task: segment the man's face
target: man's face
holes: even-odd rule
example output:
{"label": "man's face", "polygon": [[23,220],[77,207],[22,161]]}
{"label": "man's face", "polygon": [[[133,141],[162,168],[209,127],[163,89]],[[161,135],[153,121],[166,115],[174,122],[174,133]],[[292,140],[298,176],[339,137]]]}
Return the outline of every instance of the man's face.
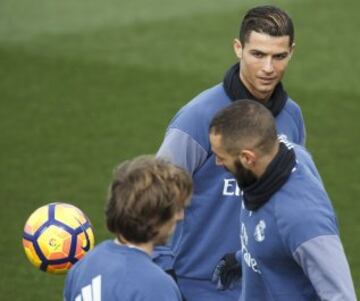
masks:
{"label": "man's face", "polygon": [[176,212],[172,219],[165,223],[159,228],[159,232],[157,236],[155,237],[154,241],[154,245],[164,245],[166,244],[173,233],[175,229],[176,223],[184,218],[184,209],[180,209],[180,210]]}
{"label": "man's face", "polygon": [[215,154],[216,165],[222,166],[228,171],[233,174],[237,181],[239,187],[242,189],[251,185],[257,181],[256,175],[249,169],[245,167],[237,156],[233,156],[226,151],[223,146],[222,141],[222,135],[210,133],[210,141],[213,153]]}
{"label": "man's face", "polygon": [[212,150],[215,156],[215,161],[216,165],[224,167],[225,169],[233,174],[236,172],[235,164],[236,158],[236,156],[233,156],[227,152],[223,146],[222,140],[222,136],[219,134],[210,133],[210,141]]}
{"label": "man's face", "polygon": [[236,39],[234,43],[234,49],[236,54],[240,61],[240,77],[245,85],[253,95],[260,100],[266,100],[270,97],[274,90],[276,85],[280,82],[285,72],[292,53],[294,48],[294,45],[289,46],[289,36],[274,37],[267,34],[251,31],[249,38],[242,46],[240,41]]}

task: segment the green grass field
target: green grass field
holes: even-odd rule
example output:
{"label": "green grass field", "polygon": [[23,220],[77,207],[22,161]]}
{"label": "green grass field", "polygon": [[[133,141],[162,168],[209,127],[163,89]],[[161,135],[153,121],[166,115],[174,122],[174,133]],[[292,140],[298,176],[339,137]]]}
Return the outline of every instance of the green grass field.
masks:
{"label": "green grass field", "polygon": [[[111,0],[46,1],[2,0],[0,6],[0,130],[1,137],[0,162],[1,241],[0,248],[1,271],[0,288],[1,300],[62,300],[63,276],[52,276],[33,269],[25,258],[21,242],[23,226],[30,213],[39,206],[54,201],[67,201],[79,207],[88,214],[95,228],[97,242],[109,237],[104,226],[103,210],[108,184],[112,177],[112,170],[120,161],[145,153],[155,153],[162,139],[167,123],[176,111],[193,96],[203,89],[221,81],[225,71],[235,60],[232,50],[232,39],[237,35],[240,18],[249,7],[261,2],[257,1],[213,0],[182,1],[146,0],[119,1]],[[285,79],[286,90],[302,107],[308,131],[307,145],[312,152],[327,187],[337,213],[343,242],[351,267],[355,286],[360,297],[360,260],[358,254],[360,247],[360,176],[360,145],[357,141],[360,129],[359,38],[360,19],[358,15],[360,4],[356,1],[316,0],[269,1],[286,9],[293,17],[296,28],[296,51]]]}

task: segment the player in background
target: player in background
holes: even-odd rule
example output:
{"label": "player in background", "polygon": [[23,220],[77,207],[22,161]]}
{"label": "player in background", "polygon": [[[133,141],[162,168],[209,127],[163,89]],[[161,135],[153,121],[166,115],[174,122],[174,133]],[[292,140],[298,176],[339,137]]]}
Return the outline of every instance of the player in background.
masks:
{"label": "player in background", "polygon": [[192,190],[191,178],[186,171],[160,159],[155,159],[147,156],[143,156],[130,161],[124,162],[117,168],[114,179],[110,187],[109,197],[106,207],[106,222],[108,230],[114,234],[115,239],[105,241],[98,245],[71,269],[67,275],[64,293],[64,300],[69,301],[113,301],[117,300],[126,301],[181,301],[181,295],[175,281],[152,261],[151,256],[154,246],[158,244],[163,244],[167,241],[173,230],[177,221],[183,217],[184,208],[189,200]]}
{"label": "player in background", "polygon": [[[349,267],[340,238],[335,214],[330,201],[310,155],[302,146],[292,144],[282,137],[278,138],[274,118],[265,107],[256,102],[249,100],[234,103],[217,114],[210,125],[210,138],[212,149],[216,157],[216,163],[230,171],[235,177],[242,192],[242,207],[240,215],[241,247],[237,253],[232,255],[242,266],[242,292],[240,300],[252,301],[259,300],[295,301],[316,300],[334,300],[352,301],[356,298]],[[232,281],[237,279],[222,260],[215,271],[214,280],[228,287]]]}
{"label": "player in background", "polygon": [[253,99],[269,108],[275,118],[278,132],[299,144],[304,144],[305,138],[304,124],[300,108],[287,94],[281,83],[294,49],[294,29],[292,19],[281,9],[271,6],[259,6],[249,10],[242,21],[239,37],[234,40],[233,46],[238,62],[227,71],[223,81],[198,95],[178,112],[168,126],[164,140],[158,152],[158,156],[163,157],[184,168],[191,173],[194,185],[194,192],[190,207],[186,207],[184,220],[178,223],[174,234],[167,247],[162,247],[153,259],[166,270],[175,269],[180,288],[188,301],[216,300],[220,301],[235,300],[240,293],[240,286],[235,286],[233,290],[221,291],[211,282],[212,272],[223,253],[234,252],[240,248],[239,209],[240,211],[239,190],[232,174],[215,165],[215,157],[211,150],[208,132],[210,122],[216,113],[236,100]]}

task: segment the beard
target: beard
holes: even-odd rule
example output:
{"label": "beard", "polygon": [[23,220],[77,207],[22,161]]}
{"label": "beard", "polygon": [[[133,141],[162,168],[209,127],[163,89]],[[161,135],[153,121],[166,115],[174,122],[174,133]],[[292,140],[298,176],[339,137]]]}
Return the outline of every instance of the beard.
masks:
{"label": "beard", "polygon": [[234,163],[235,171],[233,173],[238,185],[241,190],[250,186],[255,183],[258,179],[256,175],[250,170],[244,167],[240,160],[236,160]]}

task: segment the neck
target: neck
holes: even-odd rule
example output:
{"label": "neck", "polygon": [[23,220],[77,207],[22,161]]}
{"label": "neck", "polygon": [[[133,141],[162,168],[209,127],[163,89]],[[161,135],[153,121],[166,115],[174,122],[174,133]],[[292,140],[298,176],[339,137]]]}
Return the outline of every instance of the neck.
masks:
{"label": "neck", "polygon": [[255,168],[254,166],[253,172],[259,179],[265,172],[270,163],[271,163],[277,154],[279,150],[279,144],[277,141],[270,153],[263,156],[258,160],[258,163]]}
{"label": "neck", "polygon": [[262,92],[256,90],[254,86],[248,81],[246,79],[242,74],[241,72],[241,68],[240,67],[239,76],[241,81],[246,88],[256,99],[257,100],[265,103],[266,102],[269,100],[273,92],[273,91],[264,93],[260,93]]}
{"label": "neck", "polygon": [[117,243],[121,245],[124,245],[130,248],[134,248],[139,249],[151,256],[154,248],[154,246],[153,242],[141,243],[136,243],[128,241],[125,239],[120,235],[119,234],[117,238],[115,238],[115,243]]}

